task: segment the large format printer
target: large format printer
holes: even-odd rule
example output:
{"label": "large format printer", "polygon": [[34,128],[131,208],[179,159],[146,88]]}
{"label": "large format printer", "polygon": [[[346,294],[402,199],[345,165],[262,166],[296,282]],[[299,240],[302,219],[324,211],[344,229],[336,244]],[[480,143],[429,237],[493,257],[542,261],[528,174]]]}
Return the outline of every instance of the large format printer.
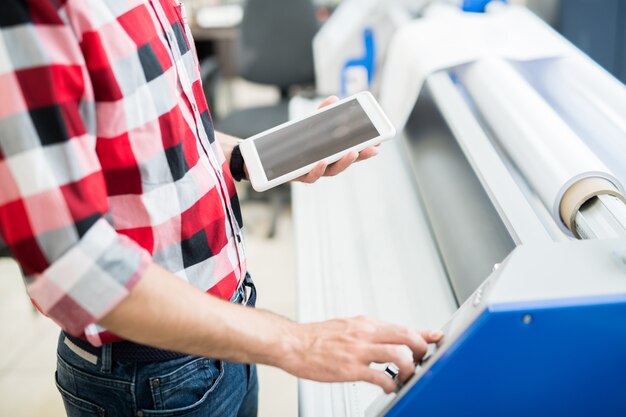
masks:
{"label": "large format printer", "polygon": [[[434,10],[425,22],[414,21],[397,33],[390,48],[381,89],[383,105],[402,133],[382,147],[379,157],[351,168],[340,176],[311,185],[293,185],[293,200],[298,252],[298,300],[300,321],[312,321],[363,314],[410,326],[444,329],[445,338],[417,367],[415,375],[394,394],[384,395],[381,390],[366,383],[325,384],[300,381],[300,415],[338,417],[439,415],[492,416],[626,416],[626,208],[623,188],[626,183],[626,88],[526,10],[505,6],[483,16],[468,16],[448,10]],[[436,48],[458,49],[457,56],[432,58]],[[447,45],[454,36],[465,38],[460,45]],[[453,33],[452,27],[476,32]]]}

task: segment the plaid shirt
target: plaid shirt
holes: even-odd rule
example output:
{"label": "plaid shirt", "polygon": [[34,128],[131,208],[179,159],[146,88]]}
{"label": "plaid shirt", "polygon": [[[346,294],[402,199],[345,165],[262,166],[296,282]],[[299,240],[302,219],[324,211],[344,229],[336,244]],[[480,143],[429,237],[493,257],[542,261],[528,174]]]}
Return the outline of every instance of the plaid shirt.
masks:
{"label": "plaid shirt", "polygon": [[215,135],[201,84],[197,57],[180,3],[173,0],[0,0],[0,248],[7,247],[23,268],[28,293],[38,308],[70,333],[87,338],[94,346],[120,339],[95,323],[125,298],[153,261],[200,289],[228,300],[245,274],[246,264],[241,232],[241,219],[234,183]]}

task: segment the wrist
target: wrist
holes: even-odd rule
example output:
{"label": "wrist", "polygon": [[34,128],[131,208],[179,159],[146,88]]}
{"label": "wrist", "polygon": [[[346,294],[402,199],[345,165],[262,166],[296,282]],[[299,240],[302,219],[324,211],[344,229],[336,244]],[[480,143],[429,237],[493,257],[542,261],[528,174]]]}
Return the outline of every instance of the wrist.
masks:
{"label": "wrist", "polygon": [[280,328],[279,334],[267,351],[267,364],[273,366],[280,368],[292,374],[296,373],[297,365],[302,362],[305,343],[305,339],[303,329],[304,325],[286,320]]}

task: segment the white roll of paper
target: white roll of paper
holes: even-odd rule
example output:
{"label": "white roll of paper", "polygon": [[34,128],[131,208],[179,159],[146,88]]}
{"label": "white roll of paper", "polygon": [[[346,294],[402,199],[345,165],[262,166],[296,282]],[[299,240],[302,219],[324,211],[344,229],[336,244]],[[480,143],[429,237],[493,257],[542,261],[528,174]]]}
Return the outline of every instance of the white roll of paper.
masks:
{"label": "white roll of paper", "polygon": [[480,112],[497,136],[498,141],[552,214],[555,221],[565,232],[569,231],[561,218],[560,207],[564,195],[575,183],[587,178],[602,178],[608,180],[623,194],[624,189],[619,181],[605,165],[583,142],[531,85],[509,63],[495,57],[476,62],[458,70],[459,78],[471,96]]}
{"label": "white roll of paper", "polygon": [[518,68],[549,104],[577,134],[592,151],[600,158],[622,183],[626,183],[626,86],[582,54],[561,59],[546,60],[518,65]]}

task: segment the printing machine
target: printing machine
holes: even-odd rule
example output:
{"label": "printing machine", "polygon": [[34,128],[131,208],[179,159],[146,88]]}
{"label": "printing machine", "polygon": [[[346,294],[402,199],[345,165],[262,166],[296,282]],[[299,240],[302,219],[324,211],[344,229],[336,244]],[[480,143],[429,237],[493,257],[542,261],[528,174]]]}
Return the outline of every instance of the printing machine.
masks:
{"label": "printing machine", "polygon": [[[626,88],[584,56],[576,54],[530,62],[515,62],[497,57],[485,57],[428,74],[400,135],[382,147],[379,157],[356,166],[341,175],[310,186],[298,184],[292,188],[298,255],[298,300],[300,321],[313,321],[364,314],[384,320],[422,328],[442,328],[446,336],[418,365],[414,376],[395,393],[385,396],[379,388],[365,383],[322,384],[304,380],[300,382],[300,417],[329,416],[335,417],[440,415],[493,416],[626,416],[626,212],[622,183],[626,183]],[[580,173],[559,189],[550,187],[560,176],[567,177],[567,163]],[[563,141],[561,152],[542,147],[553,139]],[[586,166],[603,166],[602,171],[586,170]]]}

